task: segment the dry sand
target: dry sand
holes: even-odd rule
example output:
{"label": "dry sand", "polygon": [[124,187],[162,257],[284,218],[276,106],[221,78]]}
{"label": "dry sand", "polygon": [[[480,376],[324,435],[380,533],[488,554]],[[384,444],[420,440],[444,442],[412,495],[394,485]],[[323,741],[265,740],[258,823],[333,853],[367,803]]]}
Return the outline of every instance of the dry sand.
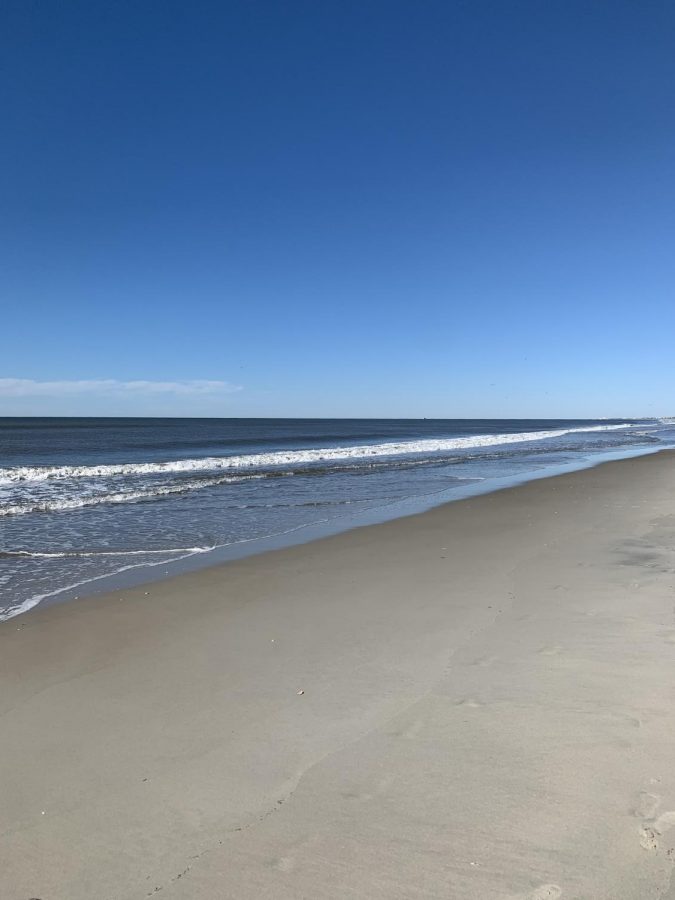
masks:
{"label": "dry sand", "polygon": [[304,545],[174,578],[159,584],[39,610],[4,624],[0,630],[0,811],[2,900],[221,900],[287,900],[433,898],[456,900],[644,900],[674,897],[675,827],[675,455],[662,453],[549,479]]}

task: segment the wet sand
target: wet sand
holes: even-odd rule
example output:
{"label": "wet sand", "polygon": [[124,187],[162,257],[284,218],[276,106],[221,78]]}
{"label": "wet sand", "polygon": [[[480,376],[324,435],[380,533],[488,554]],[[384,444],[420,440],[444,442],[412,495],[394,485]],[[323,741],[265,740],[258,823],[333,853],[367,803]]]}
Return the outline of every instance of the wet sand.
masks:
{"label": "wet sand", "polygon": [[675,453],[663,452],[527,484],[413,516],[116,593],[35,611],[0,625],[0,896],[5,900],[136,900],[152,896],[176,900],[290,900],[428,898],[456,900],[674,900],[675,852]]}

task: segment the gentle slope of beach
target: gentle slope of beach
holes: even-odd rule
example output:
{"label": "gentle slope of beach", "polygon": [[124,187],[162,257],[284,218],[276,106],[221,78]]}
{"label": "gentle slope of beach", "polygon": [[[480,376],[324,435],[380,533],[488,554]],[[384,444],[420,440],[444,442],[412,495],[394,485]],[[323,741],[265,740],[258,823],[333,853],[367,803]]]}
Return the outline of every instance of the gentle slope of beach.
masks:
{"label": "gentle slope of beach", "polygon": [[47,602],[104,592],[122,585],[137,584],[169,569],[172,575],[382,521],[494,489],[497,483],[526,480],[561,467],[581,468],[607,454],[619,457],[675,447],[675,426],[659,419],[607,420],[514,419],[437,420],[323,419],[310,420],[234,419],[9,419],[0,417],[0,622]]}
{"label": "gentle slope of beach", "polygon": [[154,895],[169,900],[287,900],[429,898],[465,900],[644,900],[675,897],[670,881],[675,861],[675,455],[667,453],[617,462],[438,508],[429,512],[175,578],[152,586],[46,608],[9,621],[0,628],[1,697],[0,812],[3,854],[0,895],[4,900],[137,900]]}

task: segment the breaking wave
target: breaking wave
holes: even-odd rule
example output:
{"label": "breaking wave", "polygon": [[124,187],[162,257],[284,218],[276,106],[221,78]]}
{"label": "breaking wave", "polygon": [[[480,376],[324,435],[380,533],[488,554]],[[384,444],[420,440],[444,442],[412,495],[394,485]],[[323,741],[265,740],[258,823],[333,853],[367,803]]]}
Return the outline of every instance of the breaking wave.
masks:
{"label": "breaking wave", "polygon": [[39,512],[57,512],[107,504],[117,504],[147,501],[166,496],[183,494],[201,488],[226,483],[242,482],[243,478],[229,477],[223,478],[189,482],[182,484],[161,486],[145,490],[130,490],[81,496],[70,498],[42,499],[29,499],[23,502],[0,507],[0,517],[21,515]]}
{"label": "breaking wave", "polygon": [[627,423],[532,432],[493,434],[453,438],[430,439],[317,449],[305,449],[252,454],[187,459],[158,462],[52,466],[23,466],[0,468],[0,485],[21,482],[37,482],[56,479],[110,477],[127,475],[134,476],[261,468],[342,460],[398,456],[475,448],[544,440],[575,433],[605,432],[635,427]]}

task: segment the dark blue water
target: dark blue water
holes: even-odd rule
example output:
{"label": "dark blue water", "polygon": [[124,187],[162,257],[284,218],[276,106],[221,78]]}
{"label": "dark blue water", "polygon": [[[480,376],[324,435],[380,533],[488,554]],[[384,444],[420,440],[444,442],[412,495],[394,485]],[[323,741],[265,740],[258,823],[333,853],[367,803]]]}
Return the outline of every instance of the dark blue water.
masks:
{"label": "dark blue water", "polygon": [[670,446],[675,439],[675,426],[660,420],[489,420],[21,419],[0,419],[0,616],[8,617],[51,598],[86,592],[104,576],[140,568],[149,575],[156,567],[201,554],[206,561],[224,547],[246,546],[247,552],[270,535],[295,534],[298,540],[312,536],[319,527],[341,528],[358,524],[366,514],[397,515],[412,498],[439,503],[466,495],[473,484],[498,485],[506,476],[533,476],[548,468],[583,461],[608,451],[635,452],[641,448]]}

